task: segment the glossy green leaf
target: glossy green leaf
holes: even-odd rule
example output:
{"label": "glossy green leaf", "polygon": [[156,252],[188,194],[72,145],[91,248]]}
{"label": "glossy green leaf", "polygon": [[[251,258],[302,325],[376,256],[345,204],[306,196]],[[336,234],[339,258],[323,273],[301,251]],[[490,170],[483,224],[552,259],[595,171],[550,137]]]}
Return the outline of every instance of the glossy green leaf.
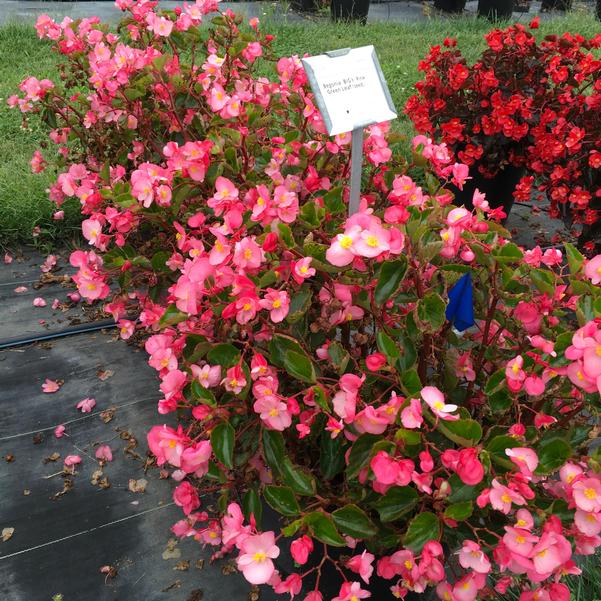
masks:
{"label": "glossy green leaf", "polygon": [[349,504],[333,512],[332,515],[333,520],[339,531],[351,537],[363,539],[372,537],[378,532],[376,527],[364,511],[354,504]]}
{"label": "glossy green leaf", "polygon": [[561,467],[572,455],[572,450],[570,446],[565,440],[558,438],[542,441],[535,449],[538,455],[539,463],[536,473],[541,474],[551,473]]}
{"label": "glossy green leaf", "polygon": [[427,541],[439,539],[441,526],[439,519],[436,515],[430,512],[422,512],[412,519],[409,525],[403,540],[405,547],[416,553],[420,553]]}
{"label": "glossy green leaf", "polygon": [[234,429],[228,422],[223,422],[219,424],[212,430],[210,439],[213,452],[219,461],[229,468],[233,468],[233,458],[235,435]]}
{"label": "glossy green leaf", "polygon": [[344,448],[341,435],[333,439],[328,431],[323,431],[321,435],[321,440],[319,464],[322,477],[326,480],[330,480],[344,469],[345,464],[344,455]]}
{"label": "glossy green leaf", "polygon": [[286,486],[267,485],[264,490],[263,493],[265,500],[272,508],[281,514],[287,516],[292,517],[300,514],[301,510],[294,492],[290,487]]}
{"label": "glossy green leaf", "polygon": [[381,435],[367,434],[362,434],[354,443],[350,451],[348,465],[346,470],[347,476],[350,479],[355,478],[359,472],[367,463],[372,451],[374,444],[382,439]]}
{"label": "glossy green leaf", "polygon": [[418,374],[415,369],[409,369],[402,374],[401,379],[401,385],[405,393],[409,396],[414,396],[418,394],[422,388],[422,384]]}
{"label": "glossy green leaf", "polygon": [[284,482],[294,490],[298,494],[306,496],[313,496],[316,491],[316,483],[314,478],[310,473],[299,467],[292,464],[292,462],[286,456],[280,466],[280,470]]}
{"label": "glossy green leaf", "polygon": [[378,330],[376,334],[376,341],[378,350],[386,356],[390,365],[394,365],[395,361],[400,357],[400,351],[396,343],[382,330]]}
{"label": "glossy green leaf", "polygon": [[399,258],[393,261],[387,261],[382,264],[379,274],[374,294],[376,303],[380,306],[389,300],[393,300],[395,295],[398,291],[407,270],[407,260],[402,254]]}
{"label": "glossy green leaf", "polygon": [[422,298],[418,300],[417,307],[417,314],[420,321],[429,326],[432,331],[440,329],[446,320],[446,305],[440,295],[434,292],[430,292]]}
{"label": "glossy green leaf", "polygon": [[456,503],[450,505],[445,509],[444,516],[448,518],[453,519],[457,521],[464,521],[472,515],[473,511],[473,505],[472,501],[464,501]]}
{"label": "glossy green leaf", "polygon": [[479,442],[482,437],[482,428],[480,424],[474,420],[470,419],[461,419],[456,421],[447,421],[439,420],[437,429],[455,443],[465,447],[473,447]]}
{"label": "glossy green leaf", "polygon": [[241,353],[234,345],[227,343],[221,343],[213,346],[211,350],[207,354],[207,359],[210,364],[215,365],[219,365],[226,369],[237,365],[240,361],[241,357]]}
{"label": "glossy green leaf", "polygon": [[193,380],[191,384],[191,391],[194,398],[202,403],[210,406],[214,408],[217,404],[214,394],[208,389],[203,387],[197,380]]}
{"label": "glossy green leaf", "polygon": [[310,307],[311,303],[312,293],[310,288],[303,288],[293,295],[290,301],[289,311],[286,320],[290,323],[295,323],[299,321]]}
{"label": "glossy green leaf", "polygon": [[312,361],[304,354],[289,350],[285,352],[284,361],[284,366],[287,372],[293,377],[299,380],[313,385],[316,381],[316,373]]}
{"label": "glossy green leaf", "polygon": [[176,306],[172,304],[173,305],[169,305],[161,317],[159,321],[159,325],[161,328],[175,325],[179,323],[188,319],[188,315],[178,310]]}
{"label": "glossy green leaf", "polygon": [[256,489],[252,488],[247,490],[242,500],[242,506],[243,512],[247,520],[250,520],[251,515],[253,515],[258,529],[261,529],[262,512],[263,508],[261,501]]}
{"label": "glossy green leaf", "polygon": [[280,474],[280,468],[284,460],[285,454],[285,444],[281,432],[272,430],[263,429],[262,433],[263,449],[264,457],[269,467],[273,470],[275,474]]}
{"label": "glossy green leaf", "polygon": [[570,243],[565,242],[564,245],[568,262],[569,267],[571,275],[575,275],[581,271],[584,261],[584,257],[576,247]]}
{"label": "glossy green leaf", "polygon": [[304,520],[305,524],[309,527],[310,533],[317,539],[326,544],[338,547],[342,547],[346,545],[345,539],[338,532],[334,523],[330,517],[323,513],[318,511],[316,511],[305,515]]}
{"label": "glossy green leaf", "polygon": [[418,503],[418,493],[414,488],[407,486],[402,487],[394,486],[387,491],[386,494],[373,503],[373,507],[378,511],[382,522],[390,522],[395,521],[412,509]]}
{"label": "glossy green leaf", "polygon": [[330,357],[332,363],[336,370],[340,375],[344,374],[350,360],[350,355],[342,345],[338,342],[332,342],[328,347],[328,353]]}

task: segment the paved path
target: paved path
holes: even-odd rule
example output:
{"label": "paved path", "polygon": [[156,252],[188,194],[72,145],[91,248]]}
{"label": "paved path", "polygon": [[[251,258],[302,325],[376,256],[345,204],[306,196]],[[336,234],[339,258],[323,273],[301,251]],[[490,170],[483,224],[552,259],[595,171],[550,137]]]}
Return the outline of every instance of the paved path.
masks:
{"label": "paved path", "polygon": [[[0,23],[19,21],[33,22],[39,14],[46,13],[57,19],[66,16],[77,18],[95,15],[100,16],[104,21],[114,23],[118,21],[121,14],[110,1],[73,2],[65,2],[30,0],[0,0]],[[418,22],[430,20],[432,16],[432,4],[425,4],[420,1],[407,0],[402,2],[396,1],[392,2],[370,3],[368,22]],[[289,9],[284,2],[223,2],[219,5],[224,9],[228,8],[248,16],[266,17],[280,22],[307,23],[328,19],[328,15],[302,15]],[[532,1],[531,13],[514,13],[514,19],[525,21],[540,10],[540,1]],[[477,0],[467,0],[466,13],[476,14]],[[160,7],[172,8],[183,3],[169,0],[161,0]],[[551,18],[551,14],[542,14],[543,19]],[[435,18],[457,18],[438,15]]]}

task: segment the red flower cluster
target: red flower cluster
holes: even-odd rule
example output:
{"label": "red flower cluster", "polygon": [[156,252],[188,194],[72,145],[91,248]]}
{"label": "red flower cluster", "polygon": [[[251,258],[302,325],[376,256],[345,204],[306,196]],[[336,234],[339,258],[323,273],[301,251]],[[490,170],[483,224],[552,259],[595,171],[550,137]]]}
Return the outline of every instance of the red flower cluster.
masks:
{"label": "red flower cluster", "polygon": [[425,73],[424,79],[416,84],[417,93],[407,101],[406,110],[418,131],[448,145],[460,161],[476,168],[484,176],[492,176],[508,165],[523,167],[528,172],[514,192],[517,200],[529,200],[534,184],[550,198],[552,216],[568,216],[575,222],[591,225],[598,221],[601,196],[599,170],[601,166],[601,120],[598,115],[601,104],[601,62],[593,52],[601,46],[601,34],[589,40],[577,35],[549,36],[541,43],[522,25],[516,24],[504,30],[494,30],[486,36],[488,47],[477,62],[470,67],[453,40],[445,39],[444,48],[434,46],[418,68]]}

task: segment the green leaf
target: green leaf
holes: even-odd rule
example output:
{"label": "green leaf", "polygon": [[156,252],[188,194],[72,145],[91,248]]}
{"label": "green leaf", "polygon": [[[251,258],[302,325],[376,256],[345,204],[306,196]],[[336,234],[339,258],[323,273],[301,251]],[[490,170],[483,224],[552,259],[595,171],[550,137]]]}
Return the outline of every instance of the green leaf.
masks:
{"label": "green leaf", "polygon": [[159,321],[159,325],[162,329],[162,327],[172,326],[177,324],[188,319],[188,315],[182,312],[177,309],[176,305],[173,304],[168,306],[166,310],[163,314]]}
{"label": "green leaf", "polygon": [[277,475],[281,474],[280,468],[284,460],[285,454],[285,443],[282,435],[279,431],[263,429],[262,433],[263,449],[264,458],[269,466],[274,472]]}
{"label": "green leaf", "polygon": [[354,538],[363,539],[373,537],[377,532],[377,528],[369,518],[365,512],[356,505],[349,504],[333,512],[332,517],[335,524],[340,531]]}
{"label": "green leaf", "polygon": [[235,434],[234,428],[227,422],[222,422],[215,427],[211,433],[211,445],[213,452],[219,461],[232,470],[233,467],[233,458]]}
{"label": "green leaf", "polygon": [[472,515],[473,511],[473,505],[472,501],[464,501],[449,505],[445,510],[444,515],[445,517],[459,521],[464,521]]}
{"label": "green leaf", "polygon": [[550,271],[546,271],[541,269],[533,269],[530,271],[530,275],[532,282],[536,288],[540,291],[548,294],[552,297],[554,293],[555,289],[555,280],[553,275]]}
{"label": "green leaf", "polygon": [[305,515],[304,520],[313,536],[322,542],[326,544],[338,547],[342,547],[346,545],[346,541],[338,532],[331,518],[322,512],[316,511]]}
{"label": "green leaf", "polygon": [[152,256],[151,260],[151,264],[154,271],[169,271],[169,268],[165,265],[171,254],[164,251],[159,251]]}
{"label": "green leaf", "polygon": [[407,270],[407,260],[402,254],[399,258],[393,261],[387,261],[382,264],[379,274],[375,290],[375,300],[378,305],[382,305],[389,300],[393,300],[394,295],[397,293]]}
{"label": "green leaf", "polygon": [[328,432],[324,431],[321,435],[321,443],[319,463],[321,475],[326,480],[330,480],[344,469],[345,464],[344,455],[344,447],[342,443],[341,437],[332,438]]}
{"label": "green leaf", "polygon": [[409,336],[404,333],[396,334],[397,345],[400,355],[395,365],[396,368],[400,373],[410,369],[414,365],[417,358],[417,355],[414,343]]}
{"label": "green leaf", "polygon": [[417,307],[417,314],[420,321],[429,325],[431,330],[434,331],[439,330],[446,321],[446,314],[445,316],[446,307],[445,303],[439,294],[431,291],[422,298],[418,300]]}
{"label": "green leaf", "polygon": [[228,343],[223,343],[213,346],[212,348],[207,354],[207,358],[210,364],[215,365],[219,365],[226,369],[234,366],[238,364],[241,358],[241,353],[236,347]]}
{"label": "green leaf", "polygon": [[278,223],[277,226],[279,233],[279,238],[284,244],[287,248],[294,248],[296,245],[290,226],[284,223]]}
{"label": "green leaf", "polygon": [[292,517],[300,514],[301,510],[294,492],[290,487],[284,486],[267,485],[263,492],[264,497],[267,503],[276,511],[283,515]]}
{"label": "green leaf", "polygon": [[408,486],[402,487],[394,486],[387,491],[385,495],[372,504],[379,514],[382,522],[388,522],[395,521],[413,508],[418,502],[418,494],[416,490]]}
{"label": "green leaf", "polygon": [[456,503],[474,500],[478,495],[478,488],[475,486],[468,485],[462,482],[457,474],[452,474],[448,481],[451,487],[451,493],[448,498],[449,503]]}
{"label": "green leaf", "polygon": [[254,518],[257,525],[257,529],[261,529],[262,510],[263,508],[261,501],[256,489],[250,488],[245,494],[242,500],[242,506],[243,512],[247,520],[250,520],[251,515],[254,515]]}
{"label": "green leaf", "polygon": [[448,438],[457,444],[466,447],[473,447],[479,442],[482,437],[482,428],[479,423],[471,419],[462,419],[455,421],[447,421],[439,420],[437,428],[442,433]]}
{"label": "green leaf", "polygon": [[404,546],[416,553],[419,553],[427,542],[431,540],[438,540],[440,535],[440,522],[437,516],[430,512],[422,512],[415,517],[410,523],[404,538]]}
{"label": "green leaf", "polygon": [[393,365],[396,360],[400,357],[400,352],[398,348],[396,343],[382,330],[378,330],[376,337],[376,341],[379,351],[383,353],[387,358],[390,365]]}
{"label": "green leaf", "polygon": [[287,537],[292,537],[300,529],[304,522],[304,519],[297,519],[281,530],[282,534]]}
{"label": "green leaf", "polygon": [[485,386],[484,390],[487,395],[490,395],[504,387],[506,379],[505,372],[505,368],[498,370],[491,375],[488,380]]}
{"label": "green leaf", "polygon": [[346,350],[341,344],[337,342],[332,342],[328,347],[328,353],[331,359],[332,364],[340,375],[344,374],[350,360],[350,354]]}
{"label": "green leaf", "polygon": [[413,368],[404,372],[401,377],[401,385],[405,393],[409,396],[415,396],[422,388],[421,381],[418,374],[416,370]]}
{"label": "green leaf", "polygon": [[538,474],[548,474],[560,468],[572,455],[572,450],[570,446],[565,440],[558,438],[542,441],[536,450],[539,458],[539,465],[535,472]]}
{"label": "green leaf", "polygon": [[333,215],[346,213],[346,205],[343,200],[343,192],[344,188],[342,186],[338,186],[329,190],[323,197],[324,204],[328,212]]}
{"label": "green leaf", "polygon": [[325,216],[325,209],[317,204],[315,201],[307,201],[302,206],[300,210],[300,218],[307,224],[313,228],[318,228]]}
{"label": "green leaf", "polygon": [[272,338],[269,344],[269,350],[271,362],[276,366],[281,368],[285,368],[285,357],[287,352],[290,351],[303,355],[309,360],[308,356],[296,340],[292,337],[280,334],[275,334]]}
{"label": "green leaf", "polygon": [[313,390],[314,399],[317,405],[323,409],[328,413],[331,409],[328,403],[326,395],[324,389],[320,386],[314,386],[312,390]]}
{"label": "green leaf", "polygon": [[288,374],[301,381],[311,384],[316,384],[316,374],[313,364],[306,354],[299,353],[289,350],[285,352],[284,361],[284,366]]}
{"label": "green leaf", "polygon": [[512,469],[514,466],[513,462],[507,457],[505,450],[509,448],[513,448],[520,445],[515,438],[507,435],[497,435],[485,444],[485,448],[490,454],[492,461],[508,469]]}
{"label": "green leaf", "polygon": [[584,257],[576,247],[570,243],[564,243],[570,272],[573,275],[575,275],[581,271],[584,261]]}
{"label": "green leaf", "polygon": [[299,321],[310,307],[311,303],[312,293],[310,287],[302,288],[297,294],[293,295],[290,301],[289,311],[286,320],[290,323],[295,323]]}
{"label": "green leaf", "polygon": [[298,494],[306,496],[314,496],[316,491],[316,483],[314,477],[309,473],[300,467],[293,465],[289,458],[286,457],[282,463],[280,469],[284,482],[294,490]]}
{"label": "green leaf", "polygon": [[361,469],[365,466],[370,456],[375,443],[383,439],[380,435],[368,434],[362,434],[354,443],[350,451],[348,465],[346,470],[347,478],[351,479],[356,477]]}
{"label": "green leaf", "polygon": [[213,407],[217,406],[217,403],[215,397],[212,392],[208,389],[203,387],[197,380],[193,380],[191,384],[191,391],[194,399],[199,401],[203,404]]}
{"label": "green leaf", "polygon": [[501,263],[507,263],[516,262],[520,261],[523,257],[523,253],[515,243],[508,242],[496,250],[492,253],[496,260]]}

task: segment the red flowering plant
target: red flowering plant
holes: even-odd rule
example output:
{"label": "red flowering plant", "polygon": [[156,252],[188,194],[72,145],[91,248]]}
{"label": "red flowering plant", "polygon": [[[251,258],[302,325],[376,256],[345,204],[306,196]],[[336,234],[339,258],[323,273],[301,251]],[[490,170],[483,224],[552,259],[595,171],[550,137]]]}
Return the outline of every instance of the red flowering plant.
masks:
{"label": "red flowering plant", "polygon": [[[417,93],[407,101],[406,110],[417,130],[449,145],[456,157],[488,178],[509,166],[527,171],[513,192],[517,200],[530,201],[533,184],[548,195],[551,214],[556,217],[561,214],[575,223],[591,225],[599,220],[598,207],[600,193],[599,178],[601,137],[599,111],[601,61],[593,54],[601,45],[601,34],[589,40],[577,35],[549,36],[541,44],[523,25],[515,24],[503,30],[495,30],[486,35],[488,49],[470,67],[453,40],[444,40],[445,49],[435,45],[419,67],[425,74],[424,79],[416,83]],[[583,243],[594,235],[589,228],[581,239]],[[530,27],[539,26],[535,19]]]}
{"label": "red flowering plant", "polygon": [[[181,11],[155,11],[154,3],[121,1],[128,14],[115,35],[96,19],[57,24],[45,16],[38,21],[39,35],[52,38],[65,58],[62,85],[27,78],[15,103],[26,113],[39,113],[54,128],[50,135],[59,146],[59,174],[50,194],[58,204],[73,196],[81,202],[83,234],[93,248],[72,253],[79,293],[89,301],[102,299],[127,340],[137,328],[148,335],[144,346],[160,380],[159,424],[148,433],[149,451],[177,483],[172,496],[185,515],[171,530],[213,548],[215,558],[231,552],[249,583],[270,585],[275,592],[311,601],[368,599],[376,580],[398,598],[433,587],[441,600],[474,601],[513,588],[523,601],[539,599],[569,600],[563,575],[580,573],[573,557],[593,553],[601,543],[601,479],[598,453],[588,447],[597,430],[601,376],[601,255],[588,261],[572,246],[566,245],[567,265],[560,249],[525,251],[510,241],[482,194],[473,196],[474,211],[451,207],[446,185],[464,186],[468,166],[454,162],[446,146],[416,136],[411,164],[391,150],[386,124],[369,127],[365,140],[366,168],[360,210],[348,217],[349,135],[327,137],[297,57],[278,59],[276,82],[256,75],[257,57],[271,58],[270,41],[253,20],[249,30],[230,11],[213,18],[211,28],[198,28],[203,15],[215,9],[212,3],[188,5]],[[286,574],[277,559],[288,544],[295,568]],[[271,525],[261,516],[268,505],[282,517]],[[212,493],[217,499],[213,509],[201,505],[201,496]],[[327,569],[341,580],[333,593]],[[120,287],[111,297],[110,280]]]}

